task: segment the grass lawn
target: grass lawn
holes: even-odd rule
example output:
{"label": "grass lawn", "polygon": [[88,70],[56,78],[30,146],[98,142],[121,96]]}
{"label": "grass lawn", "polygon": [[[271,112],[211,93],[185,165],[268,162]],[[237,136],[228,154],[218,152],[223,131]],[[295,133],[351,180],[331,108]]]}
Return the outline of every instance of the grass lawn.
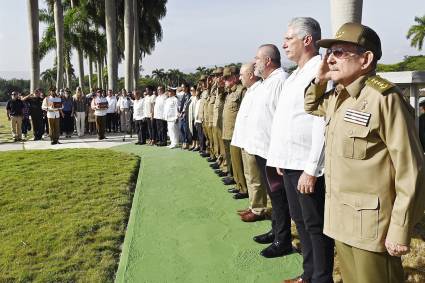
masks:
{"label": "grass lawn", "polygon": [[139,157],[109,150],[81,149],[69,149],[67,150],[23,151],[0,153],[0,282],[112,282],[117,268],[139,166]]}

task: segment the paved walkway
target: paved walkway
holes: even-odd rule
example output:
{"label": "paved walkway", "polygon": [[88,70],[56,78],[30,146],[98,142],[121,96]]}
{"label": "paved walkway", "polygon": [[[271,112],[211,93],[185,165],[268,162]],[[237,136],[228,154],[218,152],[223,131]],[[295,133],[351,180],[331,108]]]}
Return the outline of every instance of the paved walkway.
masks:
{"label": "paved walkway", "polygon": [[6,142],[0,143],[0,151],[21,150],[57,149],[72,148],[108,148],[116,146],[125,144],[129,144],[136,141],[137,139],[134,134],[132,138],[128,135],[127,135],[123,143],[123,134],[107,134],[107,139],[103,140],[98,140],[96,136],[91,136],[87,135],[82,137],[72,136],[71,138],[67,138],[61,137],[59,141],[62,144],[55,145],[51,145],[49,138],[40,141],[36,141],[12,142]]}
{"label": "paved walkway", "polygon": [[145,146],[128,145],[115,148],[118,150],[141,155],[141,167],[120,262],[116,282],[176,282],[205,282],[242,283],[254,282],[259,283],[282,282],[283,279],[293,278],[302,273],[302,260],[300,255],[294,254],[283,258],[265,259],[259,255],[260,250],[266,246],[255,243],[252,239],[253,236],[267,231],[270,227],[270,221],[251,223],[245,223],[240,220],[235,210],[248,207],[247,200],[233,200],[220,180],[209,167],[207,162],[196,153],[180,150]]}

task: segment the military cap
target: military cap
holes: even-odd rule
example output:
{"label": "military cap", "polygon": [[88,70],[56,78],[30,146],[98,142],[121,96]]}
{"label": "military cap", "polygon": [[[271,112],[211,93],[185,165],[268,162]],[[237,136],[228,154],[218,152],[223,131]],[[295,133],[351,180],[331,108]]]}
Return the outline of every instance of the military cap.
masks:
{"label": "military cap", "polygon": [[232,74],[230,67],[225,67],[223,70],[223,75],[224,77],[229,76]]}
{"label": "military cap", "polygon": [[317,43],[320,47],[328,48],[332,45],[336,43],[349,43],[357,45],[369,51],[372,51],[378,61],[382,57],[381,43],[380,39],[376,32],[369,27],[362,25],[358,23],[344,23],[338,30],[335,35],[335,38],[331,39],[326,39],[318,40]]}
{"label": "military cap", "polygon": [[204,81],[207,77],[203,74],[202,74],[199,79],[199,81]]}
{"label": "military cap", "polygon": [[229,67],[230,69],[231,74],[238,74],[239,70],[238,70],[237,66],[232,65],[232,66]]}
{"label": "military cap", "polygon": [[214,74],[219,75],[217,74],[222,74],[223,72],[223,68],[221,67],[219,67],[215,69],[213,73]]}

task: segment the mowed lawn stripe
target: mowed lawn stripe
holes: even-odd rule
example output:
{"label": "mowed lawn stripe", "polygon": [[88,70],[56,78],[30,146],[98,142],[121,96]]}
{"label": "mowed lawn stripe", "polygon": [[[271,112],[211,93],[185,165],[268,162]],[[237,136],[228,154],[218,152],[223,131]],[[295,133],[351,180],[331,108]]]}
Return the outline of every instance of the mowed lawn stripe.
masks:
{"label": "mowed lawn stripe", "polygon": [[118,263],[130,209],[135,180],[138,171],[139,157],[108,150],[84,149],[67,149],[65,150],[21,151],[0,153],[0,237],[1,241],[0,256],[0,282],[113,282]]}
{"label": "mowed lawn stripe", "polygon": [[270,229],[270,220],[254,223],[243,223],[236,213],[237,209],[246,208],[249,203],[245,200],[233,200],[227,189],[209,167],[207,161],[195,153],[180,150],[145,146],[128,145],[115,148],[122,151],[131,152],[141,155],[141,169],[131,212],[129,229],[126,235],[124,251],[117,275],[116,282],[280,282],[285,278],[292,278],[302,273],[302,259],[297,253],[284,258],[264,259],[259,255],[259,251],[266,246],[253,242],[252,237]]}

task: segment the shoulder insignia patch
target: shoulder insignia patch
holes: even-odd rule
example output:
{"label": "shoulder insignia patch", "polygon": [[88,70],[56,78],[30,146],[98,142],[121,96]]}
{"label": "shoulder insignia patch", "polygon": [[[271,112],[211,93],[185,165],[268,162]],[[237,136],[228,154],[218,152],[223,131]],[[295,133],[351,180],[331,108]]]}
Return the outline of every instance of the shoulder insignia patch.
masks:
{"label": "shoulder insignia patch", "polygon": [[367,85],[373,88],[382,94],[383,94],[387,91],[395,87],[396,85],[389,81],[381,77],[376,75],[377,76],[373,76],[367,79],[366,84]]}

